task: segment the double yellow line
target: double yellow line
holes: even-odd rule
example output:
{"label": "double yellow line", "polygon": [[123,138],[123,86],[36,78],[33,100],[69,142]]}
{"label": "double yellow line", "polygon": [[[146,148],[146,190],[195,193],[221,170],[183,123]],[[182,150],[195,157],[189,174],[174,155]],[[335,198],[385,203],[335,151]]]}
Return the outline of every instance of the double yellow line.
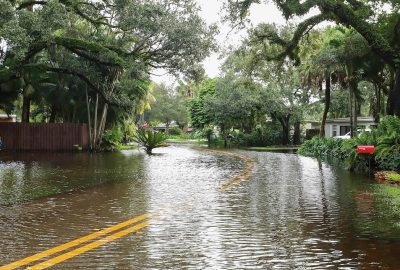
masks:
{"label": "double yellow line", "polygon": [[[25,258],[0,267],[0,270],[10,270],[27,265],[36,261],[75,247],[77,248],[71,250],[27,268],[33,270],[45,269],[55,265],[110,242],[129,234],[140,230],[148,226],[151,222],[150,218],[153,214],[147,213],[128,220],[110,227],[85,236],[47,250]],[[238,158],[244,161],[244,169],[238,174],[230,179],[218,189],[221,193],[249,179],[253,170],[253,160],[238,154],[224,151],[210,150],[213,152],[224,155]],[[105,236],[105,237],[89,243],[85,245],[78,247],[80,245],[100,237],[101,236]],[[135,224],[134,226],[128,227],[128,226]]]}
{"label": "double yellow line", "polygon": [[90,243],[57,256],[35,265],[27,269],[45,269],[52,266],[100,246],[131,233],[136,232],[146,227],[150,224],[149,218],[152,214],[144,214],[134,218],[97,232],[93,233],[58,246],[42,252],[0,267],[0,270],[11,270],[31,263],[54,254],[79,245],[104,235],[111,233],[128,226],[134,224],[134,226],[121,230],[115,233]]}
{"label": "double yellow line", "polygon": [[218,188],[219,193],[220,192],[224,192],[234,187],[235,187],[245,181],[249,180],[253,172],[254,164],[253,160],[249,158],[239,154],[232,152],[223,151],[219,150],[209,150],[207,151],[227,156],[229,156],[237,158],[243,161],[244,162],[244,166],[240,173],[237,175],[232,177]]}

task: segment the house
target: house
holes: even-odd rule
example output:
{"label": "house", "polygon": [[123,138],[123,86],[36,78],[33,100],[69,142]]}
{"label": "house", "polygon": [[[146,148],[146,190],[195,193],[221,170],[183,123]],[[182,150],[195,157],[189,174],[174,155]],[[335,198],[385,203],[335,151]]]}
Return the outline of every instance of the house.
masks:
{"label": "house", "polygon": [[[166,124],[164,123],[160,123],[156,126],[152,127],[153,130],[163,132],[165,133],[167,128]],[[172,121],[169,126],[168,129],[175,128],[179,128],[179,126],[177,125],[175,121]]]}
{"label": "house", "polygon": [[[351,131],[350,130],[350,118],[338,118],[334,119],[328,119],[326,120],[325,129],[325,137],[330,137],[341,136],[346,134]],[[358,117],[357,120],[357,128],[362,129],[373,127],[378,125],[376,124],[373,117]]]}
{"label": "house", "polygon": [[16,122],[16,115],[0,114],[0,122]]}

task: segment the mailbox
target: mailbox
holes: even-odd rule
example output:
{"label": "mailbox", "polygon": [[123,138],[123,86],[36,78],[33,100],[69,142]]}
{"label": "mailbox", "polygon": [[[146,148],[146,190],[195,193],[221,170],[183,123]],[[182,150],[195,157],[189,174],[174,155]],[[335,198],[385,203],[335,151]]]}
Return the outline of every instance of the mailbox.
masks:
{"label": "mailbox", "polygon": [[375,147],[373,146],[357,146],[357,153],[362,154],[374,154],[375,152]]}

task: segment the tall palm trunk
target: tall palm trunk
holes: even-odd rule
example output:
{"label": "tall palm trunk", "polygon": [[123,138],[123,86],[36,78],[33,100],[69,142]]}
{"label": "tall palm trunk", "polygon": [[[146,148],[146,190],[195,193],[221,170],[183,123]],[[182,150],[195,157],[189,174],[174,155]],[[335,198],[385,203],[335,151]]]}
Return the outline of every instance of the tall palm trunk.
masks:
{"label": "tall palm trunk", "polygon": [[325,97],[323,117],[322,119],[320,131],[320,137],[324,137],[325,135],[325,128],[327,116],[330,108],[331,98],[331,87],[330,72],[328,71],[326,71],[325,76],[325,84],[326,82],[325,91]]}

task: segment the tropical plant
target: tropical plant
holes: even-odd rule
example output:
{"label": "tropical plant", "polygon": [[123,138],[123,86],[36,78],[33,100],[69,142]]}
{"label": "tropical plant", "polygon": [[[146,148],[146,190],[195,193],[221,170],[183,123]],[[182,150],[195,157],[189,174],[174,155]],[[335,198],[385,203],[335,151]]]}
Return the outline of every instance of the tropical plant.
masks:
{"label": "tropical plant", "polygon": [[151,155],[154,148],[156,148],[164,146],[166,144],[164,144],[167,138],[164,133],[158,132],[154,132],[154,131],[150,129],[138,128],[136,135],[134,137],[134,141],[144,148],[147,154]]}
{"label": "tropical plant", "polygon": [[[332,138],[319,138],[315,137],[310,140],[305,142],[300,148],[298,152],[299,154],[324,158],[334,158],[343,161],[347,169],[357,171],[368,171],[368,169],[373,167],[379,170],[389,170],[400,171],[400,119],[394,116],[387,116],[381,122],[377,129],[372,129],[371,132],[364,132],[359,136],[348,140],[344,140]],[[361,145],[372,145],[376,146],[376,150],[375,154],[371,156],[357,153],[357,146]]]}
{"label": "tropical plant", "polygon": [[101,146],[102,150],[107,151],[113,151],[117,150],[123,138],[123,134],[120,129],[119,126],[116,126],[111,129],[112,130],[107,130],[104,134],[102,138]]}
{"label": "tropical plant", "polygon": [[400,118],[393,116],[388,116],[383,119],[378,128],[378,132],[379,136],[377,142],[376,154],[375,159],[380,169],[385,170],[396,170],[400,171]]}

